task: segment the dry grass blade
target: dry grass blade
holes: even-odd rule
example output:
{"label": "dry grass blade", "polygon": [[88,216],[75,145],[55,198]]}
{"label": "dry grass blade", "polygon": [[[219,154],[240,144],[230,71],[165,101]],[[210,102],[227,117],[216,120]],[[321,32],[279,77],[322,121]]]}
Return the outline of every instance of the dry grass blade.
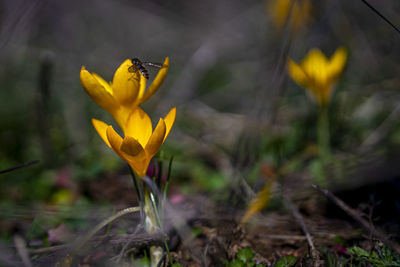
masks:
{"label": "dry grass blade", "polygon": [[105,226],[121,216],[134,212],[140,211],[140,207],[131,207],[123,210],[110,217],[109,217],[100,223],[90,232],[81,239],[77,241],[77,244],[74,249],[74,254],[78,252],[82,247],[88,241],[100,230]]}

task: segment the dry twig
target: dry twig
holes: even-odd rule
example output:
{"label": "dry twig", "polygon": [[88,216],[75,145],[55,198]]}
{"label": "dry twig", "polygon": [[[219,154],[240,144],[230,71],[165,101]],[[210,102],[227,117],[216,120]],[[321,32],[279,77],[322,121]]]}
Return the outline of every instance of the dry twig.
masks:
{"label": "dry twig", "polygon": [[400,34],[400,32],[399,28],[398,28],[388,19],[382,14],[374,7],[365,0],[360,0],[367,6],[382,19],[393,28],[396,32]]}
{"label": "dry twig", "polygon": [[17,235],[15,235],[14,238],[14,243],[18,253],[22,260],[24,266],[27,267],[32,267],[32,263],[31,263],[29,258],[29,254],[26,248],[26,245],[24,240],[21,236]]}
{"label": "dry twig", "polygon": [[319,253],[316,249],[312,240],[312,238],[305,224],[301,214],[300,213],[289,198],[285,197],[284,202],[285,200],[285,204],[290,210],[295,218],[301,226],[302,230],[304,233],[306,237],[308,244],[310,248],[310,252],[312,257],[314,267],[319,267],[320,265],[320,258]]}
{"label": "dry twig", "polygon": [[0,170],[0,174],[1,174],[13,171],[14,170],[25,167],[35,164],[39,162],[39,160],[34,160],[26,162],[25,162],[21,164],[15,166],[2,170]]}

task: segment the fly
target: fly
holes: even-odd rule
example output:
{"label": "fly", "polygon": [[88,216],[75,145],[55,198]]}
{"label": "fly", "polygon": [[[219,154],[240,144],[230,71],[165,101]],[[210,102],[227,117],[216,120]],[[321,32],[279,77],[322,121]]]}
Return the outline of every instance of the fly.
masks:
{"label": "fly", "polygon": [[133,58],[132,60],[131,58],[132,65],[128,69],[129,72],[133,73],[138,71],[142,74],[144,78],[149,79],[149,74],[147,70],[143,65],[153,66],[154,67],[160,68],[164,67],[160,64],[148,62],[143,62],[141,61],[137,58]]}

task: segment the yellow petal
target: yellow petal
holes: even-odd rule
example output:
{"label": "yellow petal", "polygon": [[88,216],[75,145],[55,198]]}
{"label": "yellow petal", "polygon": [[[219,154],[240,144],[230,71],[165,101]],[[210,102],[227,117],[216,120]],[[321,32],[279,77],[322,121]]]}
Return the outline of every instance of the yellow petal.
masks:
{"label": "yellow petal", "polygon": [[114,151],[116,153],[122,158],[125,159],[122,154],[120,149],[123,141],[122,137],[116,132],[115,131],[111,125],[109,125],[106,130],[106,135],[111,147]]}
{"label": "yellow petal", "polygon": [[[113,129],[111,125],[107,129],[107,137],[114,151],[131,166],[134,171],[141,177],[144,176],[145,173],[149,164],[149,160],[147,159],[143,149],[140,151],[140,149],[137,145],[137,141],[135,145],[133,139],[134,138],[128,138],[127,141],[123,140]],[[133,151],[136,149],[138,152],[135,157],[129,154],[125,152],[127,152],[135,154]],[[122,151],[122,147],[124,150],[126,151]]]}
{"label": "yellow petal", "polygon": [[308,53],[306,57],[303,61],[302,64],[319,65],[325,65],[328,63],[328,59],[327,58],[321,50],[317,48],[312,48]]}
{"label": "yellow petal", "polygon": [[94,127],[100,136],[107,145],[111,148],[111,145],[109,141],[108,140],[106,130],[107,132],[108,125],[105,123],[99,120],[92,118],[92,123]]}
{"label": "yellow petal", "polygon": [[164,120],[166,127],[166,131],[163,142],[165,141],[165,140],[168,136],[174,124],[176,116],[176,107],[173,107],[165,117]]}
{"label": "yellow petal", "polygon": [[332,56],[328,65],[328,71],[330,75],[333,79],[336,79],[342,72],[345,66],[347,59],[347,52],[345,48],[343,47],[339,47]]}
{"label": "yellow petal", "polygon": [[137,72],[131,72],[127,69],[133,65],[130,59],[126,59],[120,66],[117,70],[114,75],[112,86],[114,96],[120,104],[131,107],[135,102],[137,98],[139,91],[139,75],[141,75]]}
{"label": "yellow petal", "polygon": [[156,92],[163,82],[168,71],[169,65],[169,59],[167,56],[163,64],[163,66],[159,71],[157,75],[148,89],[145,93],[142,98],[138,99],[139,100],[135,103],[138,105],[142,104],[144,102],[148,99]]}
{"label": "yellow petal", "polygon": [[321,79],[322,77],[326,77],[327,67],[328,63],[328,59],[326,57],[321,51],[321,50],[314,48],[307,54],[306,58],[302,61],[302,66],[305,71],[310,77],[314,77],[316,79]]}
{"label": "yellow petal", "polygon": [[140,88],[136,102],[136,104],[139,103],[140,99],[142,98],[144,94],[146,89],[147,79],[142,75],[140,75]]}
{"label": "yellow petal", "polygon": [[282,28],[284,25],[291,7],[291,5],[290,0],[271,0],[269,1],[268,2],[268,10],[272,19],[272,20],[278,28]]}
{"label": "yellow petal", "polygon": [[132,137],[129,136],[125,137],[121,145],[121,151],[127,154],[132,157],[140,156],[144,156],[144,150],[140,143],[135,139]]}
{"label": "yellow petal", "polygon": [[148,166],[150,162],[150,159],[148,159],[146,154],[143,148],[138,141],[133,138],[128,136],[123,141],[122,146],[121,144],[121,149],[123,157],[128,163],[131,167],[138,175],[139,177],[143,177],[145,174],[147,170]]}
{"label": "yellow petal", "polygon": [[294,30],[298,30],[300,27],[306,23],[310,15],[311,11],[311,3],[309,0],[295,1],[297,0],[293,1],[293,6],[291,11],[290,12],[292,17],[290,23],[291,21],[291,26]]}
{"label": "yellow petal", "polygon": [[82,66],[80,73],[80,80],[83,87],[87,94],[101,107],[109,112],[117,107],[118,105],[114,98],[100,82]]}
{"label": "yellow petal", "polygon": [[135,138],[144,148],[147,143],[152,133],[152,125],[150,117],[140,108],[136,107],[131,113],[129,116],[125,125],[125,136],[130,136],[134,138]]}
{"label": "yellow petal", "polygon": [[306,87],[307,87],[310,82],[310,80],[308,76],[307,76],[302,68],[290,58],[289,57],[288,64],[288,69],[290,77],[297,83],[301,86]]}
{"label": "yellow petal", "polygon": [[133,161],[128,161],[128,162],[131,167],[137,174],[140,178],[144,177],[147,171],[150,162],[151,161],[146,159],[148,158],[143,158],[142,160],[138,161],[139,160]]}
{"label": "yellow petal", "polygon": [[163,143],[166,132],[166,125],[163,119],[161,117],[156,127],[147,144],[146,145],[145,150],[148,158],[152,158],[157,152]]}
{"label": "yellow petal", "polygon": [[[126,131],[125,129],[129,115],[132,113],[132,108],[131,108],[124,106],[120,106],[119,109],[115,110],[115,112],[111,114],[119,126],[122,130],[125,136],[126,136]],[[134,106],[133,108],[135,108]]]}
{"label": "yellow petal", "polygon": [[104,89],[112,95],[113,94],[112,89],[109,83],[102,78],[102,77],[95,73],[92,73],[92,75],[104,88]]}
{"label": "yellow petal", "polygon": [[293,30],[297,30],[306,23],[310,15],[311,8],[311,4],[309,0],[303,0],[299,1],[293,0],[269,0],[268,10],[272,20],[279,29],[282,29],[288,22]]}

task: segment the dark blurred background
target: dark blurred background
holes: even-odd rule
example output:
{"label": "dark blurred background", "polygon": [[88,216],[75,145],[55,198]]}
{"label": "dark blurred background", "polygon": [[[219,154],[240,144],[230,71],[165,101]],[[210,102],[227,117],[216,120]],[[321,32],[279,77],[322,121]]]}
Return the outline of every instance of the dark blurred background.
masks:
{"label": "dark blurred background", "polygon": [[[38,164],[0,175],[0,208],[3,212],[3,237],[13,227],[5,222],[11,217],[32,219],[32,215],[13,217],[18,208],[37,203],[58,204],[105,202],[121,195],[121,186],[108,196],[105,189],[116,182],[122,184],[132,193],[127,167],[98,137],[90,123],[92,116],[111,123],[111,117],[98,107],[82,89],[79,79],[81,65],[110,81],[116,68],[127,58],[137,57],[143,61],[162,62],[167,55],[172,62],[166,80],[154,97],[142,106],[155,121],[175,105],[178,109],[177,121],[163,149],[165,160],[174,155],[172,191],[186,193],[214,193],[230,187],[236,177],[244,178],[256,192],[259,166],[264,162],[277,166],[290,162],[315,142],[316,107],[304,91],[287,76],[286,63],[288,55],[299,63],[311,48],[319,47],[329,58],[339,46],[344,46],[349,54],[347,66],[336,88],[330,107],[332,149],[334,157],[330,184],[348,190],[397,178],[400,137],[399,117],[400,83],[400,35],[360,1],[312,1],[311,9],[299,28],[292,32],[288,24],[278,26],[273,18],[273,1],[173,1],[131,1],[125,0],[101,1],[2,0],[0,7],[0,170],[32,160],[40,160]],[[400,25],[400,2],[396,0],[369,0],[371,4],[396,25]],[[294,178],[313,175],[313,164],[307,161],[294,170]],[[158,70],[149,68],[151,80]],[[129,205],[135,200],[128,197]]]}

